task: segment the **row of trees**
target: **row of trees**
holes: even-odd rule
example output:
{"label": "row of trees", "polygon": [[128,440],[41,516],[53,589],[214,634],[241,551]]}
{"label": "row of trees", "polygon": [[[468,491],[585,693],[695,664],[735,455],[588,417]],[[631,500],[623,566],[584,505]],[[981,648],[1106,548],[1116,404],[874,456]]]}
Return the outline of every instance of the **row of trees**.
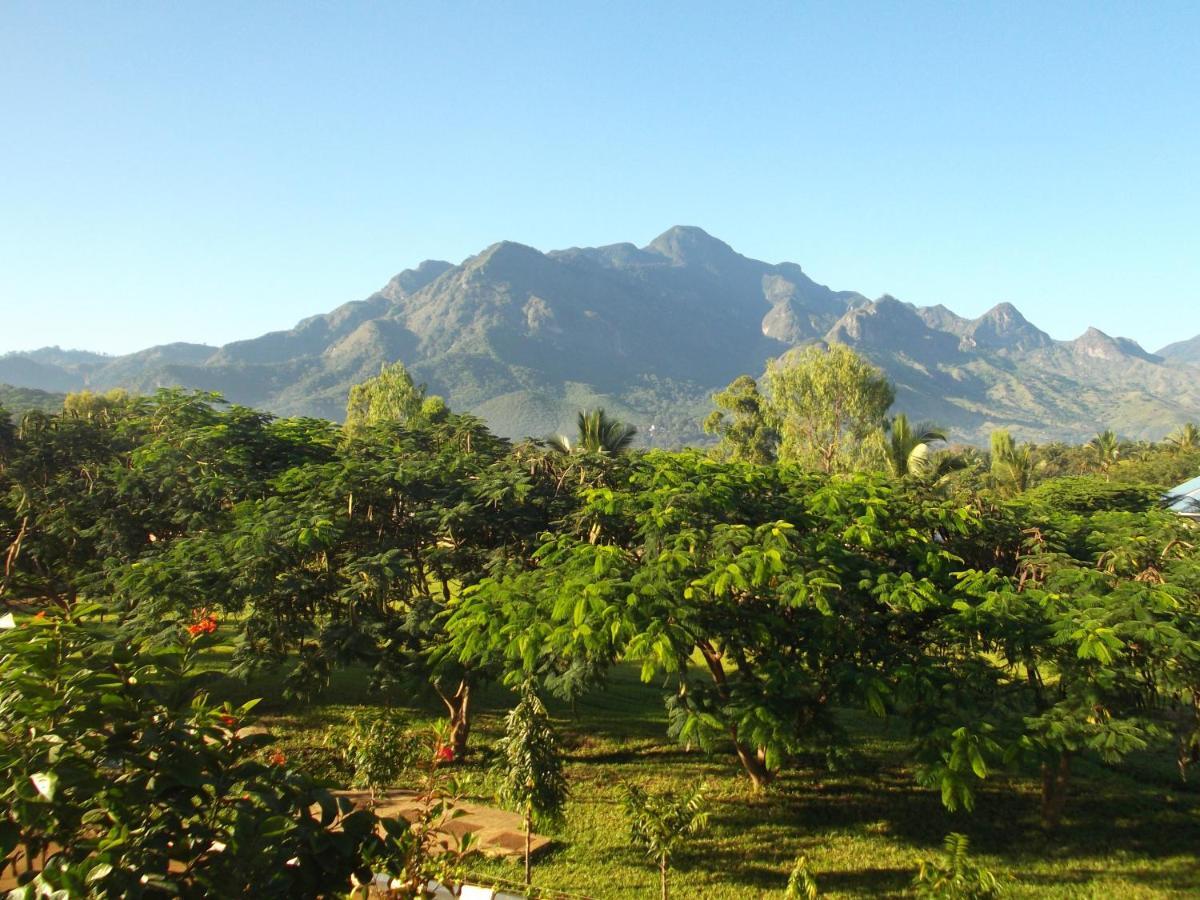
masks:
{"label": "row of trees", "polygon": [[884,374],[845,345],[836,344],[826,348],[814,346],[792,352],[769,364],[762,388],[751,376],[741,376],[713,396],[715,409],[704,421],[704,429],[719,440],[711,452],[716,459],[764,464],[778,460],[825,473],[884,470],[898,477],[917,476],[943,487],[951,477],[977,489],[985,486],[1013,496],[1043,481],[1066,475],[1100,474],[1105,477],[1173,485],[1195,474],[1195,456],[1200,450],[1200,427],[1185,423],[1160,443],[1122,441],[1112,430],[1102,431],[1084,445],[1016,443],[1006,429],[993,432],[988,453],[969,446],[949,446],[945,430],[932,423],[912,423],[904,413],[888,416],[896,394]]}

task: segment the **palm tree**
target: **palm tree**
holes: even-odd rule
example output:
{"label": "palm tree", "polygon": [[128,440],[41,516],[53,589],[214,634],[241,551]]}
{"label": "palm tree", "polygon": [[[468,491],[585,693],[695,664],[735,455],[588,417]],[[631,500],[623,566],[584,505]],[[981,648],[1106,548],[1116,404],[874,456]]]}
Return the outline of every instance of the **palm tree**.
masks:
{"label": "palm tree", "polygon": [[911,474],[921,476],[932,474],[935,466],[932,444],[946,441],[944,433],[933,425],[922,423],[915,426],[910,424],[905,414],[901,413],[893,418],[888,427],[887,442],[885,449],[892,472],[898,476]]}
{"label": "palm tree", "polygon": [[1087,445],[1092,455],[1095,459],[1097,468],[1108,477],[1109,471],[1119,458],[1121,454],[1120,442],[1112,430],[1107,430],[1097,434]]}
{"label": "palm tree", "polygon": [[1192,451],[1200,448],[1200,430],[1195,423],[1187,423],[1168,436],[1167,441],[1173,445],[1176,450],[1181,452]]}
{"label": "palm tree", "polygon": [[991,434],[991,469],[992,479],[998,487],[1013,493],[1020,493],[1029,487],[1038,468],[1035,449],[1031,444],[1016,445],[1008,431],[999,428]]}
{"label": "palm tree", "polygon": [[596,453],[619,454],[624,452],[630,447],[637,432],[636,427],[608,417],[604,409],[600,408],[590,411],[579,411],[577,422],[578,436],[574,443],[566,435],[555,435],[545,440],[545,445],[563,454],[584,453]]}

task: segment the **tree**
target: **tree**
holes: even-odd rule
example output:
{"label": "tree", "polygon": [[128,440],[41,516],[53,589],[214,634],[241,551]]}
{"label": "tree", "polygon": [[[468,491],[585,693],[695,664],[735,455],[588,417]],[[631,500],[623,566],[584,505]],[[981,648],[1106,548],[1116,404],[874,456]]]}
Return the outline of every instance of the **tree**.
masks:
{"label": "tree", "polygon": [[352,387],[349,394],[344,428],[348,435],[357,436],[371,426],[388,423],[404,425],[416,424],[422,421],[444,417],[446,410],[445,402],[438,396],[427,397],[425,385],[415,385],[410,374],[401,362],[382,367],[379,375]]}
{"label": "tree", "polygon": [[1039,465],[1035,449],[1031,444],[1016,445],[1007,430],[999,429],[991,433],[991,457],[990,468],[993,483],[1001,490],[1010,494],[1020,493],[1031,486]]}
{"label": "tree", "polygon": [[530,683],[526,682],[521,688],[519,701],[506,717],[505,735],[498,744],[499,755],[497,764],[502,776],[500,801],[520,812],[524,818],[525,836],[525,884],[531,884],[531,833],[535,822],[558,822],[562,819],[568,792],[561,754],[545,708]]}
{"label": "tree", "polygon": [[773,413],[766,399],[759,391],[756,381],[748,375],[741,375],[722,391],[713,394],[712,399],[717,408],[704,420],[703,427],[706,433],[718,435],[719,441],[713,452],[716,459],[766,464],[775,459],[779,443],[779,433],[773,422]]}
{"label": "tree", "polygon": [[108,420],[129,408],[131,400],[127,392],[121,389],[113,389],[103,394],[97,394],[87,390],[66,394],[63,403],[63,414],[91,420]]}
{"label": "tree", "polygon": [[1121,443],[1113,431],[1107,430],[1099,433],[1089,441],[1087,445],[1095,467],[1108,478],[1113,467],[1121,456]]}
{"label": "tree", "polygon": [[621,454],[628,450],[637,432],[636,427],[608,417],[604,409],[600,408],[590,411],[579,411],[577,421],[577,437],[574,443],[566,435],[556,435],[546,439],[545,444],[552,449],[562,454],[587,453]]}
{"label": "tree", "polygon": [[1194,423],[1185,423],[1166,439],[1177,452],[1188,452],[1200,449],[1200,428]]}
{"label": "tree", "polygon": [[689,839],[707,830],[709,815],[705,807],[705,785],[701,784],[687,795],[677,796],[668,793],[658,794],[650,793],[634,785],[626,787],[625,808],[632,843],[653,860],[659,869],[661,896],[662,900],[669,900],[668,873],[671,861],[683,848]]}
{"label": "tree", "polygon": [[766,391],[779,424],[781,439],[779,455],[781,460],[792,461],[827,473],[852,469],[861,457],[865,441],[884,426],[886,412],[895,399],[894,389],[882,372],[848,347],[834,343],[826,349],[810,346],[768,363]]}
{"label": "tree", "polygon": [[935,426],[924,423],[912,426],[904,413],[899,413],[888,423],[886,448],[888,463],[893,473],[898,476],[910,475],[925,476],[933,473],[937,467],[931,447],[933,443],[946,441],[944,433]]}
{"label": "tree", "polygon": [[971,513],[940,502],[897,495],[900,488],[878,475],[829,480],[791,468],[722,463],[691,453],[642,456],[606,486],[588,490],[581,508],[535,554],[532,565],[498,571],[461,595],[446,625],[460,660],[502,668],[510,685],[542,673],[550,661],[583,659],[604,666],[621,657],[641,660],[643,681],[662,675],[673,737],[712,752],[731,746],[755,791],[765,787],[794,752],[840,740],[831,705],[860,704],[882,714],[888,670],[920,654],[926,622],[920,614],[953,584],[954,563],[940,544],[971,521]]}

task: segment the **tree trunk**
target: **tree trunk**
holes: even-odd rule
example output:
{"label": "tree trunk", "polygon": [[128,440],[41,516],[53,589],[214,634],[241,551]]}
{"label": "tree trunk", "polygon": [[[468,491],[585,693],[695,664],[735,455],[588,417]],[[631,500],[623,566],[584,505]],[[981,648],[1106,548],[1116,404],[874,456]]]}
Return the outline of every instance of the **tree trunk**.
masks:
{"label": "tree trunk", "polygon": [[667,865],[665,857],[661,857],[659,866],[660,872],[661,900],[669,900],[668,893],[668,886]]}
{"label": "tree trunk", "polygon": [[467,753],[470,728],[470,682],[465,678],[460,681],[456,691],[452,694],[445,693],[436,680],[432,685],[447,708],[450,728],[450,744],[455,761],[463,759]]}
{"label": "tree trunk", "polygon": [[1059,755],[1056,763],[1042,763],[1042,802],[1041,815],[1043,828],[1050,830],[1056,829],[1060,823],[1066,800],[1070,766],[1070,753],[1064,752]]}
{"label": "tree trunk", "polygon": [[[764,755],[761,749],[754,751],[739,741],[736,725],[730,724],[729,730],[737,755],[749,777],[756,792],[762,789],[770,782],[772,774],[765,764]],[[720,655],[710,642],[698,640],[697,645],[709,669],[720,696],[724,700],[728,700],[730,696],[726,673]]]}
{"label": "tree trunk", "polygon": [[524,850],[525,874],[525,883],[527,887],[531,884],[531,829],[532,825],[530,815],[527,813],[525,817],[525,846]]}
{"label": "tree trunk", "polygon": [[761,751],[753,751],[743,743],[737,740],[735,731],[734,738],[734,744],[737,755],[740,761],[751,780],[754,791],[761,791],[771,782],[773,774],[765,764],[764,755]]}

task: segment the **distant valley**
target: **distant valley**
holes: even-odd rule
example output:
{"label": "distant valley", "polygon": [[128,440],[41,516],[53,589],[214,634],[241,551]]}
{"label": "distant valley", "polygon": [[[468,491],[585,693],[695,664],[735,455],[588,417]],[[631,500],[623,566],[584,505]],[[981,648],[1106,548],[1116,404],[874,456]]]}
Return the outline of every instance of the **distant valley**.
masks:
{"label": "distant valley", "polygon": [[539,436],[567,427],[578,408],[600,405],[639,427],[645,440],[666,446],[704,440],[698,422],[710,407],[709,395],[740,374],[761,375],[767,361],[795,346],[819,341],[847,343],[882,367],[897,384],[897,409],[947,427],[956,441],[983,442],[995,427],[1009,427],[1020,439],[1081,440],[1108,426],[1127,438],[1158,438],[1182,422],[1200,420],[1200,336],[1149,353],[1135,342],[1091,328],[1074,341],[1054,341],[1009,304],[1000,304],[979,318],[967,319],[942,306],[920,307],[886,296],[872,300],[856,292],[833,290],[811,279],[798,265],[751,260],[696,227],[674,227],[642,248],[629,244],[544,252],[511,242],[498,243],[457,265],[433,260],[395,276],[379,292],[283,330],[217,347],[179,342],[119,357],[53,348],[0,355],[0,383],[51,392],[120,387],[142,393],[168,385],[218,391],[232,401],[284,414],[341,418],[350,385],[378,372],[382,364],[399,360],[456,410],[474,412],[507,437]]}

